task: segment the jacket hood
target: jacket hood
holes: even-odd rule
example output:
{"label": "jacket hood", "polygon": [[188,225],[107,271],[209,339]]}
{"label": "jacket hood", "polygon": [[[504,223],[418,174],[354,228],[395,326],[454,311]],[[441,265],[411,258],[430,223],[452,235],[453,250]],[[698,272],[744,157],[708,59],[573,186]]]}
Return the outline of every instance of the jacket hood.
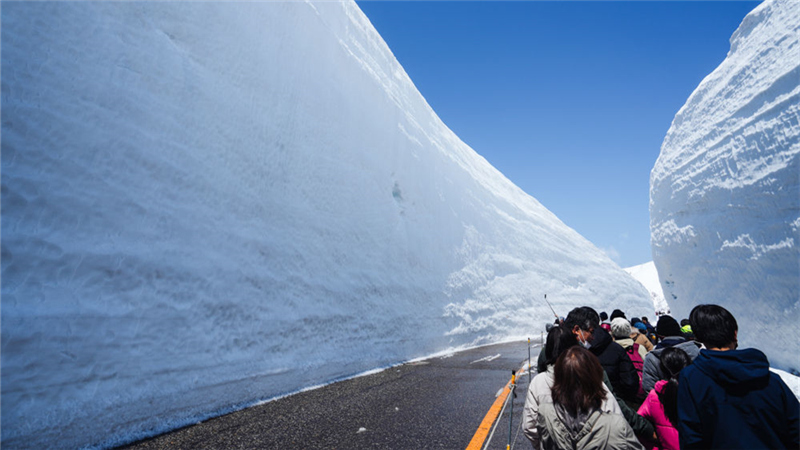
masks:
{"label": "jacket hood", "polygon": [[758,349],[750,349],[723,351],[717,351],[702,349],[693,363],[698,369],[719,383],[724,385],[745,384],[762,381],[769,378],[769,363],[765,354]]}
{"label": "jacket hood", "polygon": [[630,338],[626,338],[622,339],[619,338],[614,341],[616,342],[621,346],[626,349],[634,345],[634,340]]}
{"label": "jacket hood", "polygon": [[656,345],[656,349],[660,349],[667,348],[686,342],[686,337],[670,336],[672,337],[665,337]]}

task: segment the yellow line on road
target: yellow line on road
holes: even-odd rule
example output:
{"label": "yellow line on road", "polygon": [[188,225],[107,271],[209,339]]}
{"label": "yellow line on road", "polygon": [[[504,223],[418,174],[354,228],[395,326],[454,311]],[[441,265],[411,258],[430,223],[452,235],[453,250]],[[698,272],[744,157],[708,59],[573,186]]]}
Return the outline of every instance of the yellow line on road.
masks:
{"label": "yellow line on road", "polygon": [[[506,385],[502,392],[496,399],[490,408],[467,447],[466,450],[481,450],[482,447],[489,433],[493,423],[497,418],[507,398],[511,391],[511,380]],[[516,373],[522,373],[521,369]]]}

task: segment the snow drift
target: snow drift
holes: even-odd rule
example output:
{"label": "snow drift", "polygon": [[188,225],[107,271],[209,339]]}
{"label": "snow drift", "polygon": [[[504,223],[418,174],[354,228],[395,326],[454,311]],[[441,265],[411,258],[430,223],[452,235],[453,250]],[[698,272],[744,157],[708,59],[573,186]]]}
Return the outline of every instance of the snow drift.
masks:
{"label": "snow drift", "polygon": [[2,9],[2,448],[107,446],[150,435],[289,392],[447,349],[487,343],[538,332],[552,314],[542,299],[545,292],[561,315],[580,303],[644,314],[653,312],[647,292],[600,251],[513,184],[454,135],[433,112],[355,2],[9,2]]}
{"label": "snow drift", "polygon": [[731,50],[720,66],[704,79],[677,114],[664,140],[659,157],[651,173],[650,209],[653,256],[667,300],[677,318],[687,317],[693,305],[703,303],[717,303],[729,309],[738,318],[740,346],[763,349],[774,366],[796,371],[800,368],[800,342],[796,339],[784,339],[776,346],[776,326],[800,323],[800,124],[800,3],[793,1],[763,2],[748,15],[731,38]]}

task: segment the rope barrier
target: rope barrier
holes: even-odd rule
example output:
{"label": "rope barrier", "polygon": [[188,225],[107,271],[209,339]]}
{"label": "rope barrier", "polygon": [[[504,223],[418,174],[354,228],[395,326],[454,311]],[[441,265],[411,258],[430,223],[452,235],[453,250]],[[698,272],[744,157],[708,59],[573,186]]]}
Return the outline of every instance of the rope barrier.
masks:
{"label": "rope barrier", "polygon": [[[517,432],[513,434],[513,400],[516,396],[516,376],[519,371],[512,371],[512,377],[510,382],[505,386],[503,390],[498,396],[467,447],[467,450],[486,450],[492,441],[496,430],[503,414],[511,400],[511,406],[509,409],[509,436],[506,450],[512,450],[515,446],[523,425],[522,419],[517,428]],[[531,356],[530,351],[532,339],[528,338],[528,348],[529,352],[527,368],[524,364],[522,370],[528,370],[529,385],[531,384],[533,368],[531,365]],[[535,346],[543,346],[544,340],[542,335],[542,343]]]}
{"label": "rope barrier", "polygon": [[[494,433],[500,421],[496,420],[490,434],[486,440],[482,450],[486,450],[489,445],[493,439]],[[507,394],[506,399],[500,412],[498,417],[502,417],[502,415],[505,410],[509,400],[513,397]],[[469,446],[468,449],[469,450]]]}

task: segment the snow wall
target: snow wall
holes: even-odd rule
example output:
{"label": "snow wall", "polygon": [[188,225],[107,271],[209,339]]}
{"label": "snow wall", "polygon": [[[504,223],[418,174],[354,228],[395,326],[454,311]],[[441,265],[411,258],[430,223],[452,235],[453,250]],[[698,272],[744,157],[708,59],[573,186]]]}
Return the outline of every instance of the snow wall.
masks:
{"label": "snow wall", "polygon": [[434,113],[355,2],[304,3],[300,2],[7,2],[2,7],[2,448],[109,446],[145,437],[283,394],[445,350],[537,335],[553,316],[542,298],[546,293],[560,315],[583,303],[607,310],[618,307],[635,315],[654,313],[648,292],[600,251],[513,184],[453,134]]}
{"label": "snow wall", "polygon": [[650,209],[653,256],[667,301],[676,318],[685,318],[696,304],[717,303],[729,309],[738,320],[740,347],[758,347],[767,354],[772,365],[796,372],[800,367],[800,341],[794,338],[775,341],[778,326],[800,322],[800,47],[800,1],[763,2],[748,15],[731,38],[731,48],[725,60],[703,80],[675,117],[662,145],[661,153],[651,173]]}

